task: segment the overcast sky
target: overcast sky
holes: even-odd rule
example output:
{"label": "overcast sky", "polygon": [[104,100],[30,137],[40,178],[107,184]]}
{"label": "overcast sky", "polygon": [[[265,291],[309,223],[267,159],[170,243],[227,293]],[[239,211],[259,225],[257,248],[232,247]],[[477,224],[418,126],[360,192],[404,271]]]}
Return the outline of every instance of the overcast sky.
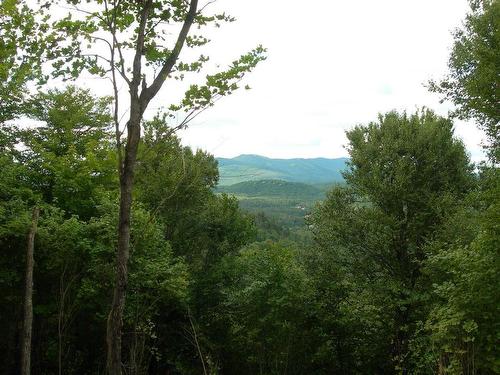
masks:
{"label": "overcast sky", "polygon": [[[210,34],[212,40],[207,51],[213,60],[222,64],[228,63],[259,44],[268,49],[268,59],[260,64],[247,80],[252,89],[248,91],[242,90],[217,102],[215,106],[198,117],[189,128],[179,134],[185,144],[206,150],[218,156],[231,157],[246,153],[282,158],[303,157],[335,157],[346,156],[344,131],[355,125],[375,120],[378,113],[394,109],[412,111],[419,107],[426,106],[445,116],[450,108],[449,104],[439,104],[438,96],[428,92],[424,85],[429,79],[441,77],[447,70],[447,62],[453,40],[451,33],[454,28],[460,25],[468,9],[466,0],[307,0],[218,0],[214,6],[236,17],[237,21]],[[473,124],[457,123],[456,132],[464,141],[474,161],[482,157],[480,143],[483,137]],[[170,103],[180,90],[173,84],[161,91],[159,97],[152,103],[149,115],[161,105]]]}
{"label": "overcast sky", "polygon": [[[218,156],[231,157],[244,153],[249,153],[281,158],[302,157],[336,157],[346,155],[344,131],[356,124],[374,120],[378,114],[392,109],[414,111],[417,107],[426,106],[445,116],[450,105],[440,104],[437,95],[428,92],[424,85],[430,78],[438,78],[444,74],[452,42],[451,31],[461,23],[468,9],[466,0],[353,0],[349,1],[327,0],[218,0],[218,6],[236,17],[238,22],[226,26],[213,36],[211,56],[221,62],[228,61],[260,43],[268,48],[268,58],[247,78],[253,90],[239,92],[218,102],[214,107],[199,117],[189,128],[180,134],[185,144],[207,150]],[[457,123],[457,134],[462,137],[474,160],[480,158],[481,135],[472,124]]]}

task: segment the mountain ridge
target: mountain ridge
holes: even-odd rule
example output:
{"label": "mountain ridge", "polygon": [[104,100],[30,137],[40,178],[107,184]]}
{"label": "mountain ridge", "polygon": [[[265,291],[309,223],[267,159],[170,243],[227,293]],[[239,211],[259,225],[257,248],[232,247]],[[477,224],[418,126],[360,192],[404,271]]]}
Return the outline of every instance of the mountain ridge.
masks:
{"label": "mountain ridge", "polygon": [[290,182],[282,180],[256,180],[254,181],[246,181],[226,186],[219,186],[216,190],[217,192],[224,193],[234,194],[238,196],[244,196],[247,198],[252,198],[264,196],[270,198],[302,199],[311,200],[319,200],[324,198],[325,191],[313,185],[297,182]]}
{"label": "mountain ridge", "polygon": [[218,161],[220,178],[219,183],[220,186],[226,186],[246,181],[271,180],[281,180],[291,182],[297,182],[309,184],[336,183],[344,181],[341,172],[347,168],[346,164],[349,159],[344,157],[340,158],[326,158],[322,157],[314,158],[293,158],[289,159],[271,158],[254,154],[243,154],[232,158],[215,158]]}

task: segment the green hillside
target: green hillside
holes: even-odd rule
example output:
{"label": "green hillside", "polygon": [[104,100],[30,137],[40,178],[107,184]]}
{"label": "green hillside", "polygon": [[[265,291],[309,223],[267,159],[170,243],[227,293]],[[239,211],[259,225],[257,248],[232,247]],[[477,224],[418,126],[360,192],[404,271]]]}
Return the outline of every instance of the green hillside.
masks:
{"label": "green hillside", "polygon": [[322,199],[324,195],[323,191],[314,186],[302,183],[284,181],[282,180],[260,180],[256,181],[247,181],[228,186],[220,186],[216,191],[233,194],[238,196],[253,197],[270,197],[278,199],[282,199],[305,200],[305,201]]}
{"label": "green hillside", "polygon": [[320,184],[342,182],[343,180],[341,173],[346,167],[347,158],[339,158],[335,159],[319,158],[306,159],[302,158],[286,159],[274,159],[256,155],[241,155],[234,158],[218,158],[220,178],[219,185],[223,186],[232,185],[246,181],[269,180],[281,180],[291,182],[300,182],[310,184]]}
{"label": "green hillside", "polygon": [[319,186],[315,186],[303,183],[294,182],[290,182],[282,180],[259,180],[257,181],[247,181],[227,186],[217,186],[216,193],[224,193],[235,196],[239,201],[242,208],[255,214],[262,213],[271,218],[279,225],[288,229],[295,229],[304,228],[304,218],[310,211],[315,204],[325,198],[326,192],[333,184],[326,184]]}

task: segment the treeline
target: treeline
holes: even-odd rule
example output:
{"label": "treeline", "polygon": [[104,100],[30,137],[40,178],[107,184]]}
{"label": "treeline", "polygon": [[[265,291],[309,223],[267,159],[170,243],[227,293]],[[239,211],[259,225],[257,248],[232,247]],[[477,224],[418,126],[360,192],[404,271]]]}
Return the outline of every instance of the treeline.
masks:
{"label": "treeline", "polygon": [[[345,175],[346,185],[336,187],[313,209],[304,228],[310,234],[291,241],[291,232],[263,214],[253,216],[241,210],[235,197],[213,194],[219,176],[215,157],[182,146],[166,116],[142,120],[142,112],[128,123],[127,141],[120,133],[115,113],[108,110],[113,99],[94,97],[89,91],[70,86],[29,95],[24,84],[38,75],[37,53],[48,53],[32,45],[35,60],[20,59],[15,45],[35,36],[29,6],[17,8],[11,0],[0,4],[3,13],[0,52],[8,58],[0,61],[0,374],[495,374],[500,372],[500,177],[499,170],[498,21],[499,1],[471,2],[472,10],[460,32],[450,59],[450,76],[430,87],[458,105],[455,116],[474,119],[486,133],[487,162],[472,165],[462,142],[453,135],[453,120],[423,109],[413,114],[386,112],[376,122],[360,125],[347,132],[350,163]],[[208,77],[209,85],[197,91],[194,86],[183,105],[203,109],[212,103],[213,97],[237,89],[231,84],[262,59],[254,54],[234,63],[228,73]],[[192,0],[189,10],[182,1],[170,4],[178,13],[154,13],[152,1],[138,3],[136,9],[115,5],[113,14],[124,23],[113,24],[125,31],[139,14],[144,31],[150,13],[163,22],[185,18],[200,25],[226,19],[193,17],[197,2]],[[89,37],[100,26],[67,19],[57,26],[79,39],[80,34]],[[154,44],[147,44],[149,63],[163,61]],[[122,158],[138,147],[127,173]],[[130,193],[130,222],[122,198]],[[61,64],[70,73],[83,67]],[[132,103],[141,104],[140,97],[131,94]],[[99,65],[86,61],[96,73]],[[140,79],[129,85],[137,91]],[[191,39],[191,45],[205,42]]]}
{"label": "treeline", "polygon": [[329,328],[344,339],[332,343],[331,353],[343,353],[338,359],[338,373],[350,372],[355,367],[358,373],[449,373],[457,374],[494,373],[499,370],[499,352],[496,343],[500,327],[498,316],[500,272],[499,256],[500,181],[497,169],[484,167],[474,172],[461,142],[453,137],[452,122],[426,111],[411,116],[389,113],[367,126],[359,126],[347,133],[351,158],[350,169],[345,175],[349,187],[333,189],[326,200],[318,206],[311,219],[316,245],[312,258],[319,258],[316,264],[323,284],[321,291],[331,299],[323,312],[329,319]]}
{"label": "treeline", "polygon": [[[452,122],[425,110],[413,115],[387,113],[376,122],[348,131],[351,162],[345,177],[349,185],[335,187],[307,220],[315,242],[311,247],[286,240],[289,233],[261,214],[254,218],[238,209],[237,199],[212,193],[219,174],[213,156],[184,147],[159,117],[143,124],[145,131],[139,154],[132,222],[130,273],[122,339],[124,368],[127,373],[321,374],[340,373],[494,373],[498,371],[499,248],[500,182],[497,168],[472,168],[462,143],[453,136]],[[41,209],[35,240],[34,305],[32,373],[96,374],[105,372],[105,331],[113,280],[118,210],[116,155],[109,130],[111,119],[102,100],[72,86],[63,91],[51,91],[35,98],[26,113],[44,124],[26,129],[10,126],[1,127],[0,271],[2,374],[17,373],[20,355],[26,244],[33,206]]]}
{"label": "treeline", "polygon": [[[26,237],[26,229],[30,227],[32,206],[41,210],[35,241],[33,348],[32,353],[33,373],[102,373],[105,369],[105,332],[113,281],[118,205],[116,155],[109,130],[111,118],[102,101],[81,90],[71,87],[64,91],[52,91],[36,98],[31,113],[33,119],[43,121],[43,125],[25,130],[10,126],[1,127],[1,204],[0,208],[1,288],[2,373],[16,373],[21,336]],[[254,237],[255,231],[251,218],[239,211],[235,198],[214,195],[211,190],[218,178],[217,164],[211,155],[183,147],[162,121],[156,119],[144,124],[145,134],[139,152],[141,161],[136,174],[135,202],[132,221],[132,252],[123,342],[128,372],[141,373],[148,370],[163,373],[169,368],[185,373],[199,373],[201,363],[211,362],[204,331],[199,324],[210,325],[203,315],[214,317],[210,310],[218,300],[213,298],[216,286],[209,283],[214,267],[227,255],[235,252]]]}

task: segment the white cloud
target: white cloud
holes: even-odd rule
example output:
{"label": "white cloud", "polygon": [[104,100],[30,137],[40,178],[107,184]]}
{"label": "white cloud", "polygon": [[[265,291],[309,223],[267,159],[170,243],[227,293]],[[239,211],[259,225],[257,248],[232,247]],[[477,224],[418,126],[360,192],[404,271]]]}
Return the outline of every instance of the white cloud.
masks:
{"label": "white cloud", "polygon": [[[239,92],[218,102],[215,106],[198,117],[187,130],[180,133],[184,143],[193,147],[207,150],[218,156],[232,157],[242,153],[260,154],[272,157],[331,157],[346,156],[344,130],[358,124],[375,120],[378,113],[395,109],[412,111],[424,105],[445,116],[450,108],[449,104],[440,104],[437,95],[428,92],[424,85],[430,78],[438,78],[447,72],[447,62],[453,39],[451,33],[462,21],[468,9],[467,0],[354,0],[350,1],[328,0],[310,0],[306,2],[295,0],[219,0],[212,6],[236,16],[237,22],[210,31],[211,42],[203,52],[211,56],[211,61],[225,65],[260,43],[268,48],[268,57],[247,79],[253,90]],[[455,129],[476,161],[483,157],[480,145],[482,135],[473,124],[458,123]],[[169,82],[152,103],[146,114],[151,117],[158,108],[177,101],[189,81],[183,84]],[[84,84],[103,93],[103,81],[89,80]],[[194,56],[194,51],[184,50],[183,62]]]}
{"label": "white cloud", "polygon": [[[427,106],[445,115],[450,107],[439,104],[437,96],[428,92],[424,85],[429,79],[442,76],[446,71],[446,65],[452,41],[451,31],[460,24],[467,10],[467,0],[378,0],[339,1],[319,0],[302,1],[266,0],[241,1],[219,0],[218,6],[237,17],[238,21],[214,35],[211,53],[218,61],[229,60],[260,43],[269,49],[269,58],[249,77],[252,91],[236,93],[233,97],[223,99],[213,108],[198,118],[191,128],[181,134],[185,143],[208,150],[219,156],[231,157],[243,153],[253,153],[276,157],[307,157],[318,156],[333,157],[346,155],[344,130],[356,124],[375,120],[377,113],[394,109],[413,111],[418,107]],[[457,134],[462,138],[475,159],[481,158],[480,146],[481,134],[472,124],[457,124]]]}

